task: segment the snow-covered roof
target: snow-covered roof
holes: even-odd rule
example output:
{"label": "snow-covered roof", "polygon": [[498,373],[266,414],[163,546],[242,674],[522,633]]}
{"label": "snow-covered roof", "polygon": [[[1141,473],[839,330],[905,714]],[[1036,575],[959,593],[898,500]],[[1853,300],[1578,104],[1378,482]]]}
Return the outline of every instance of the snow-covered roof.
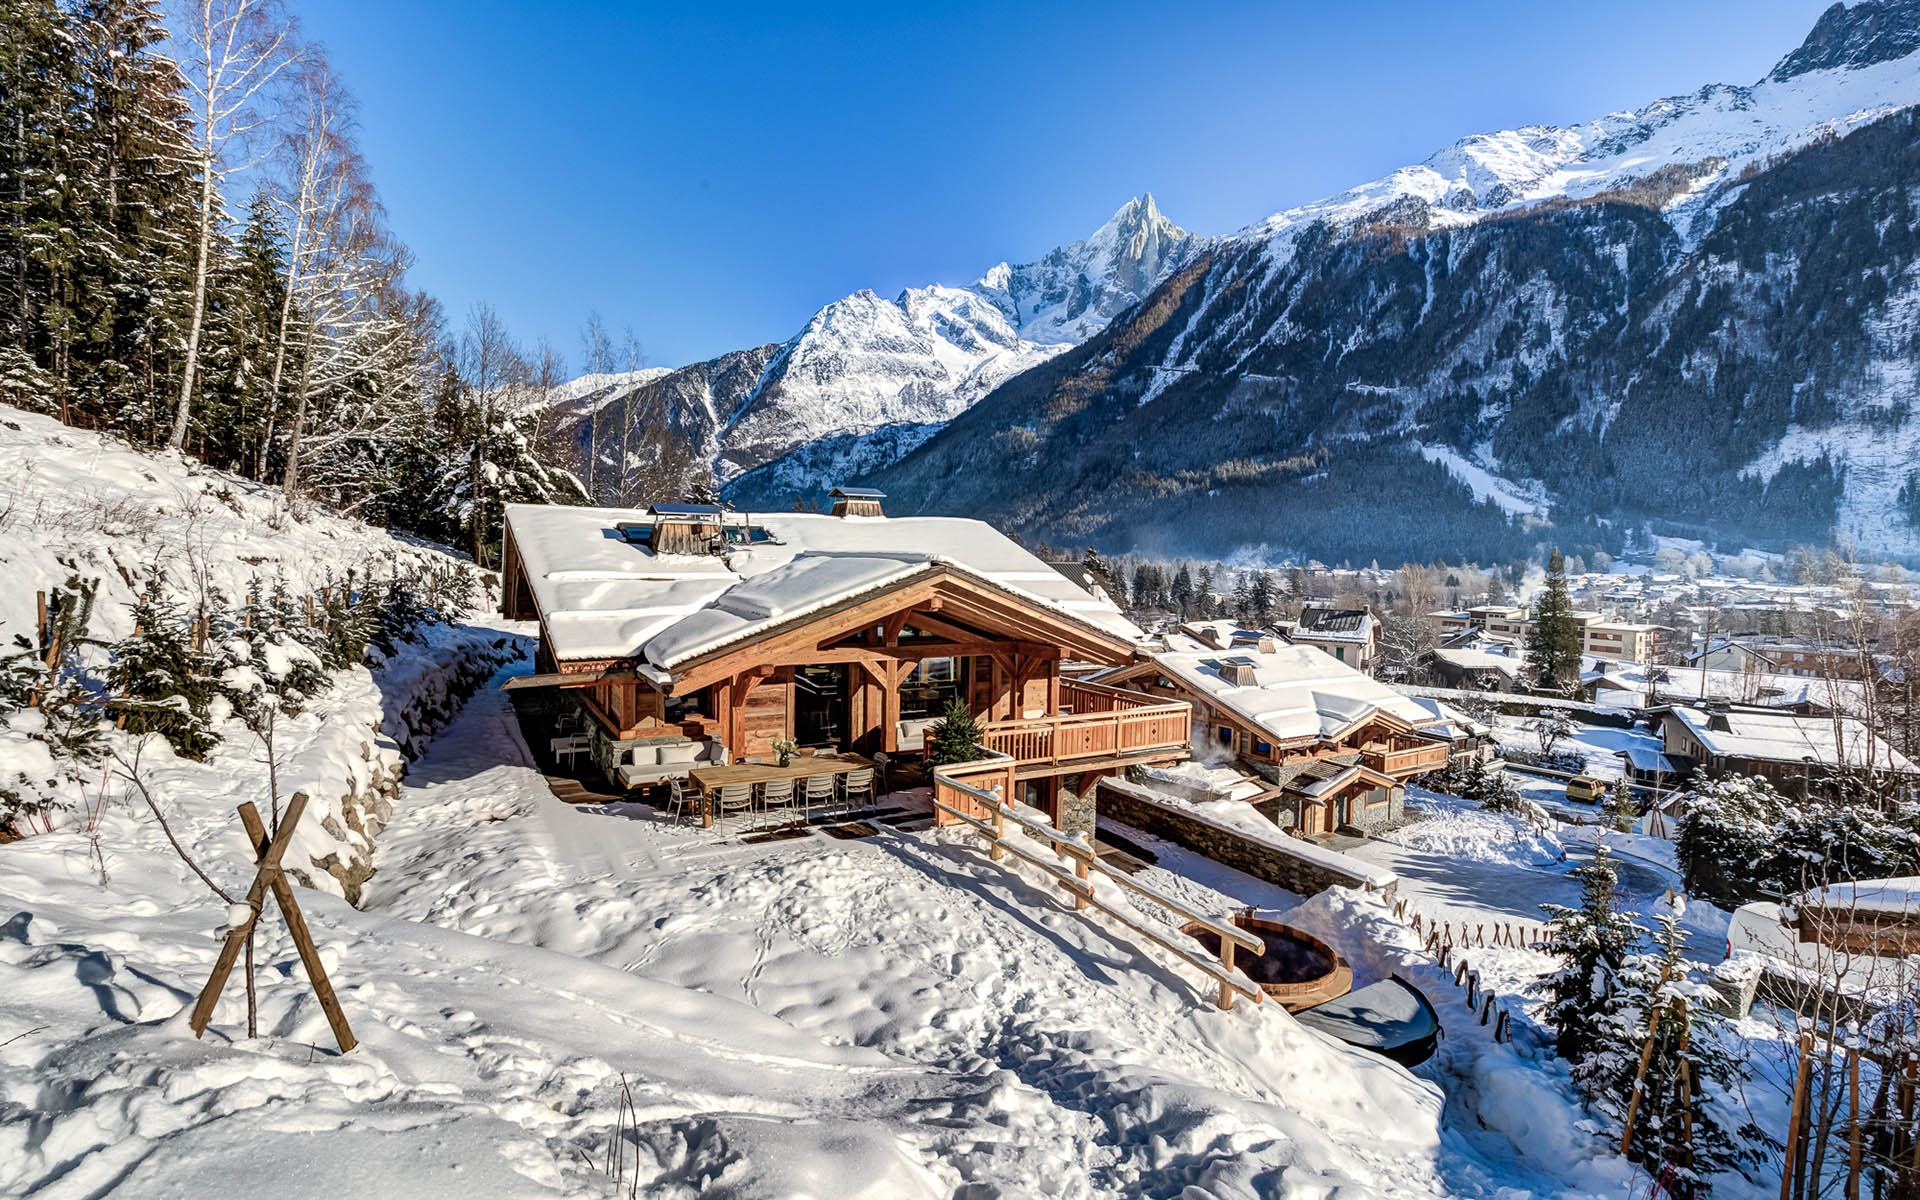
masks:
{"label": "snow-covered roof", "polygon": [[1669,710],[1712,755],[1728,758],[1800,764],[1810,759],[1822,765],[1870,766],[1904,772],[1915,772],[1914,764],[1867,729],[1862,722],[1848,718],[1810,717],[1781,712],[1732,711],[1715,713],[1677,705]]}
{"label": "snow-covered roof", "polygon": [[1460,670],[1473,671],[1495,671],[1512,678],[1517,677],[1522,668],[1522,660],[1516,656],[1463,647],[1457,648],[1443,648],[1432,650],[1434,658]]}
{"label": "snow-covered roof", "polygon": [[935,517],[849,519],[815,514],[752,514],[751,525],[765,530],[770,540],[738,545],[723,555],[662,555],[621,535],[618,524],[647,521],[645,510],[510,504],[504,513],[556,658],[563,660],[637,657],[662,670],[812,612],[945,566],[1020,597],[1107,637],[1133,643],[1144,635],[1108,600],[1092,596],[987,524],[972,519]]}
{"label": "snow-covered roof", "polygon": [[1805,907],[1846,908],[1883,913],[1908,913],[1920,915],[1920,875],[1845,882],[1809,890],[1798,897],[1796,903]]}
{"label": "snow-covered roof", "polygon": [[1337,609],[1315,606],[1306,606],[1289,635],[1296,640],[1361,643],[1371,642],[1376,623],[1371,611],[1364,609]]}
{"label": "snow-covered roof", "polygon": [[[1231,711],[1280,742],[1337,736],[1378,710],[1419,728],[1439,724],[1431,711],[1404,695],[1312,647],[1280,644],[1265,653],[1250,645],[1222,652],[1217,650],[1155,653],[1152,658],[1162,670],[1219,707]],[[1250,664],[1254,681],[1251,686],[1231,684],[1221,673],[1222,662]]]}
{"label": "snow-covered roof", "polygon": [[1618,752],[1634,770],[1647,774],[1658,773],[1668,775],[1676,775],[1677,771],[1673,763],[1660,751],[1647,746],[1633,745]]}

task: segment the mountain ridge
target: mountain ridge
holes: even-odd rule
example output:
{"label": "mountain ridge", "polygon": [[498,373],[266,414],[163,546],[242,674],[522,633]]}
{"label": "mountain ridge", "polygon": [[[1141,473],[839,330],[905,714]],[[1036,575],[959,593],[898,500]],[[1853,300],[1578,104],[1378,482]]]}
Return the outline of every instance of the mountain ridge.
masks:
{"label": "mountain ridge", "polygon": [[[1528,553],[1543,538],[1620,542],[1623,523],[1693,524],[1708,532],[1815,540],[1837,531],[1881,552],[1920,555],[1915,525],[1887,515],[1920,489],[1898,473],[1900,455],[1920,455],[1911,435],[1915,374],[1898,347],[1920,305],[1920,277],[1908,278],[1915,194],[1888,162],[1910,162],[1903,115],[1920,102],[1920,59],[1897,55],[1920,4],[1883,2],[1828,13],[1774,74],[1752,86],[1716,85],[1572,127],[1536,126],[1472,136],[1373,182],[1269,217],[1208,245],[1203,268],[1173,274],[1144,303],[1075,351],[1009,382],[895,465],[869,477],[909,510],[985,514],[1037,537],[1179,552],[1166,509],[1189,523],[1189,544],[1224,554],[1431,554],[1391,510],[1371,514],[1390,534],[1337,538],[1261,511],[1283,501],[1329,525],[1358,519],[1318,498],[1346,487],[1357,510],[1423,502],[1398,490],[1417,479],[1481,557]],[[1216,538],[1196,497],[1212,497],[1248,527],[1237,538]],[[1482,512],[1481,497],[1543,497],[1527,511]],[[1631,454],[1623,443],[1645,428],[1674,439]],[[1635,481],[1633,494],[1588,481],[1599,473]],[[1688,447],[1704,428],[1719,431],[1718,448]],[[1695,426],[1665,430],[1672,413],[1691,413]],[[1706,311],[1733,328],[1701,328]]]}

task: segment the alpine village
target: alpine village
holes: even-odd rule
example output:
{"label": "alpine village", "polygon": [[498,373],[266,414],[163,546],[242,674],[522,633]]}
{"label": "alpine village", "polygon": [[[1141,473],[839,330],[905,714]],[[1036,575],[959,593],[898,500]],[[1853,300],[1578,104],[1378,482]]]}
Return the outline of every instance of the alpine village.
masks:
{"label": "alpine village", "polygon": [[[1065,7],[1055,10],[446,5],[427,0],[0,0],[0,1196],[902,1200],[1354,1198],[1880,1200],[1920,1197],[1920,0],[1383,9]],[[1157,175],[1208,233],[1181,228],[1144,192],[1075,241],[1113,201],[1113,170]]]}

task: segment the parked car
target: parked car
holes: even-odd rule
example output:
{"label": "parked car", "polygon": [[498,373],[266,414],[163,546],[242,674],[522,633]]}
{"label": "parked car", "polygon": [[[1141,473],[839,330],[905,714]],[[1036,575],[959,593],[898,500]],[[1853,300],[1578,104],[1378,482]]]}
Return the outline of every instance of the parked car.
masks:
{"label": "parked car", "polygon": [[1607,789],[1603,781],[1593,777],[1584,775],[1575,777],[1567,782],[1565,793],[1569,800],[1590,804],[1598,803]]}

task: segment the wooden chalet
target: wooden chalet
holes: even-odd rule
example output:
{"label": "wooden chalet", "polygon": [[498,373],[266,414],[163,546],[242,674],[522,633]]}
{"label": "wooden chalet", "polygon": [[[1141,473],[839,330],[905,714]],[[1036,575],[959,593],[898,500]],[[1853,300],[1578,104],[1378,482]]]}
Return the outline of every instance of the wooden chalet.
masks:
{"label": "wooden chalet", "polygon": [[1101,677],[1104,682],[1193,705],[1196,743],[1255,772],[1272,786],[1252,802],[1279,824],[1307,837],[1325,837],[1344,830],[1365,832],[1400,819],[1406,780],[1447,765],[1452,749],[1442,716],[1314,648],[1252,638],[1223,650],[1177,634],[1169,638],[1168,648]]}
{"label": "wooden chalet", "polygon": [[1090,824],[1091,795],[1098,777],[1134,764],[1174,762],[1187,756],[1190,713],[1186,703],[1062,677],[1063,661],[1117,666],[1132,662],[1141,633],[1109,601],[1088,594],[983,522],[950,518],[885,518],[879,494],[842,489],[834,497],[836,514],[738,514],[710,506],[659,505],[643,510],[510,505],[506,512],[503,609],[508,617],[540,623],[536,670],[508,686],[544,689],[588,715],[593,757],[608,777],[656,745],[700,744],[700,763],[771,756],[776,742],[893,757],[917,755],[949,702],[959,699],[983,725],[985,746],[1005,756],[1016,789],[1068,827]]}

